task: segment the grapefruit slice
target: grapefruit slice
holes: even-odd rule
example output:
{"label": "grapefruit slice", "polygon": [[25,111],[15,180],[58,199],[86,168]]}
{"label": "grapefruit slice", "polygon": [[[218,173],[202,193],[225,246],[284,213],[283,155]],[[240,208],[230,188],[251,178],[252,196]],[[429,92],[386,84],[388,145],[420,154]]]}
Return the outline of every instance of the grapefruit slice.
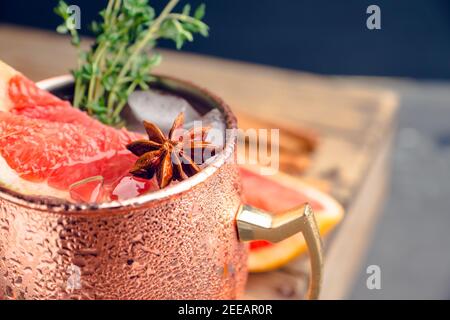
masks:
{"label": "grapefruit slice", "polygon": [[[62,100],[48,92],[37,87],[34,83],[12,68],[0,61],[0,185],[24,194],[44,196],[53,196],[71,200],[69,186],[91,177],[102,176],[106,187],[111,186],[120,178],[124,176],[136,161],[136,157],[126,149],[125,145],[139,138],[137,134],[131,133],[124,129],[119,130],[106,126],[79,110],[72,107],[69,102]],[[85,185],[83,190],[90,190]],[[82,199],[90,198],[85,195]]]}
{"label": "grapefruit slice", "polygon": [[0,111],[8,112],[11,109],[13,104],[9,96],[9,84],[11,79],[15,76],[19,74],[16,70],[11,67],[0,60]]}
{"label": "grapefruit slice", "polygon": [[[240,168],[243,190],[243,198],[244,202],[257,208],[271,212],[281,212],[308,202],[313,208],[321,235],[324,236],[330,232],[341,220],[343,216],[343,209],[333,198],[307,185],[296,179],[281,173],[271,177],[259,175],[255,170],[247,168]],[[265,241],[254,241],[250,243],[250,252],[248,264],[250,272],[264,272],[278,269],[308,250],[302,234],[297,234],[278,243],[272,243]]]}

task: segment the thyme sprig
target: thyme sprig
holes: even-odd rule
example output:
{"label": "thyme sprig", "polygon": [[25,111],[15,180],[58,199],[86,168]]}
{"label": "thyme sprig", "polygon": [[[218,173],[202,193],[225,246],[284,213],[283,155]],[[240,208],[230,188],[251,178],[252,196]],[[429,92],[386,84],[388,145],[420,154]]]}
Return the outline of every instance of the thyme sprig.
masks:
{"label": "thyme sprig", "polygon": [[205,5],[200,5],[193,13],[189,4],[185,5],[181,13],[172,12],[180,0],[169,0],[160,14],[156,15],[155,10],[148,4],[148,0],[109,0],[106,8],[100,12],[101,22],[92,22],[91,29],[95,36],[95,41],[89,50],[83,52],[79,34],[68,11],[68,6],[64,1],[60,1],[54,12],[65,21],[56,29],[59,33],[70,34],[73,45],[78,49],[78,60],[76,69],[72,71],[75,81],[75,87],[73,103],[74,107],[82,109],[106,124],[116,126],[124,125],[120,114],[127,103],[129,95],[138,88],[145,90],[149,88],[149,84],[153,78],[151,74],[152,69],[160,63],[162,57],[154,50],[159,39],[172,39],[179,50],[185,42],[194,40],[194,34],[208,35],[208,27],[202,20],[205,14]]}

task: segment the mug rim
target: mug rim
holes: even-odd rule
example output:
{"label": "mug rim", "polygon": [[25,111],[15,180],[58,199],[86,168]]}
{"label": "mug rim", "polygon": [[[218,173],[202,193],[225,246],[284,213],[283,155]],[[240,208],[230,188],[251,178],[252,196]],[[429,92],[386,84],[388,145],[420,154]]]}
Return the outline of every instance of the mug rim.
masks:
{"label": "mug rim", "polygon": [[[56,198],[22,194],[19,192],[8,189],[0,185],[0,199],[10,202],[20,206],[49,213],[70,214],[77,213],[81,214],[86,213],[101,213],[107,211],[117,211],[140,207],[181,195],[204,182],[218,171],[234,154],[237,140],[236,135],[229,137],[225,134],[225,145],[223,149],[209,165],[193,176],[174,185],[172,185],[160,190],[121,201],[117,200],[97,204],[91,203],[72,203],[67,200]],[[175,92],[186,92],[206,102],[209,108],[218,108],[224,116],[224,123],[227,129],[237,129],[237,120],[230,107],[225,101],[208,90],[189,81],[170,76],[157,74],[153,75],[158,83],[165,89]],[[73,83],[73,77],[70,75],[62,75],[49,78],[36,83],[40,88],[48,91]]]}

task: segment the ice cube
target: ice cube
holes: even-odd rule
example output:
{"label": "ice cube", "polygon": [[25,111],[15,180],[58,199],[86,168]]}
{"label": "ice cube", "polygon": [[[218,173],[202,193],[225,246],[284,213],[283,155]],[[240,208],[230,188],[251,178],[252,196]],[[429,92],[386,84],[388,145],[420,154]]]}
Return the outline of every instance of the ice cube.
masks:
{"label": "ice cube", "polygon": [[90,177],[77,182],[73,184],[69,187],[69,192],[72,199],[77,202],[90,203],[97,203],[101,202],[105,194],[104,185],[104,178],[101,176],[93,176],[95,177]]}
{"label": "ice cube", "polygon": [[205,114],[201,119],[185,124],[185,129],[188,130],[195,128],[196,133],[202,127],[209,127],[210,129],[205,138],[205,141],[210,142],[215,148],[215,156],[210,157],[210,154],[206,154],[207,150],[205,150],[204,158],[208,159],[202,164],[198,163],[202,169],[203,168],[209,165],[216,157],[222,151],[225,144],[225,139],[226,129],[225,120],[223,114],[217,109],[213,109]]}
{"label": "ice cube", "polygon": [[186,122],[185,127],[188,130],[192,128],[210,127],[210,129],[205,139],[205,141],[209,142],[215,146],[221,148],[224,146],[226,129],[225,120],[223,114],[217,109],[213,109],[197,120],[190,122]]}
{"label": "ice cube", "polygon": [[149,180],[143,179],[129,175],[126,175],[119,180],[113,187],[111,195],[111,200],[117,200],[121,201],[130,199],[144,194],[150,192],[154,191],[159,190],[157,183],[155,178]]}
{"label": "ice cube", "polygon": [[156,90],[150,90],[146,91],[136,91],[129,96],[128,102],[132,118],[141,125],[142,121],[145,120],[154,123],[159,126],[164,133],[168,133],[176,117],[179,113],[184,112],[185,119],[185,123],[191,122],[201,117],[200,115],[185,99]]}
{"label": "ice cube", "polygon": [[224,146],[226,129],[225,120],[223,114],[217,109],[213,109],[203,116],[202,119],[204,126],[212,127],[209,131],[205,140],[209,142],[215,146],[220,148],[221,150]]}

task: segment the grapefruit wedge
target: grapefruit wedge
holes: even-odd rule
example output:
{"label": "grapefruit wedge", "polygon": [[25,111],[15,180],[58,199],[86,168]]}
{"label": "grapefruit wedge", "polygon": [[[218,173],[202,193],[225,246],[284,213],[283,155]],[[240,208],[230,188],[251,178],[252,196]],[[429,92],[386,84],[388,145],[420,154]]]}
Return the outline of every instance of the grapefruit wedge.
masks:
{"label": "grapefruit wedge", "polygon": [[[308,202],[313,208],[320,232],[322,236],[326,235],[340,222],[343,217],[343,209],[333,198],[307,185],[296,179],[281,173],[271,177],[259,175],[254,169],[245,168],[241,168],[241,176],[243,188],[243,198],[244,202],[257,208],[271,212],[281,212]],[[297,234],[278,243],[272,243],[265,241],[254,241],[250,243],[250,252],[248,264],[249,272],[264,272],[278,269],[308,250],[302,234]]]}
{"label": "grapefruit wedge", "polygon": [[79,189],[82,182],[90,183],[90,177],[101,177],[105,188],[117,184],[117,180],[125,176],[136,160],[135,156],[126,149],[125,145],[138,138],[136,134],[106,126],[52,94],[39,88],[33,82],[0,60],[0,186],[28,195],[49,196],[72,200],[70,196],[70,187],[74,185]]}

